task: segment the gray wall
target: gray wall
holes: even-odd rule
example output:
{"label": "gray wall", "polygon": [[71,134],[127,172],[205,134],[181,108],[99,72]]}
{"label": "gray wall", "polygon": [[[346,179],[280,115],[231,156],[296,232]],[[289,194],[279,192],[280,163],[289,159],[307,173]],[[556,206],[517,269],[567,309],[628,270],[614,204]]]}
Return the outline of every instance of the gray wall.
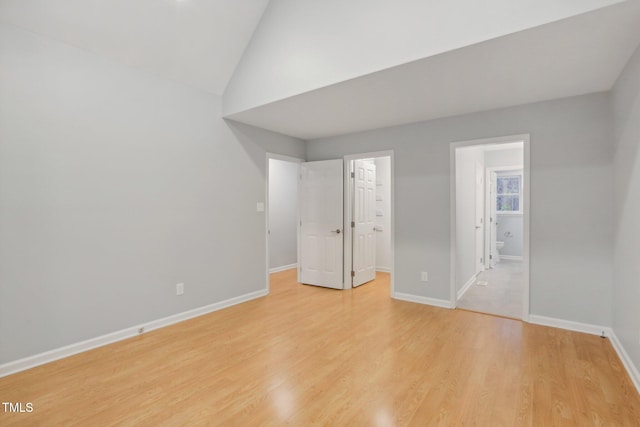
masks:
{"label": "gray wall", "polygon": [[[449,299],[449,236],[450,216],[449,193],[449,142],[527,133],[531,135],[531,313],[539,315],[601,325],[611,325],[612,247],[613,216],[610,207],[613,202],[612,157],[613,153],[608,94],[601,93],[383,129],[307,142],[307,159],[312,160],[335,158],[348,154],[393,149],[395,154],[396,291],[420,296]],[[570,198],[557,191],[558,181],[575,190]],[[420,282],[420,271],[429,271],[429,283]]]}
{"label": "gray wall", "polygon": [[614,209],[617,221],[614,236],[614,267],[613,316],[613,329],[636,367],[640,368],[640,281],[640,114],[640,47],[631,59],[615,86],[612,95],[614,118],[614,129],[617,146],[614,164],[615,176],[615,200]]}
{"label": "gray wall", "polygon": [[269,269],[275,269],[297,263],[297,230],[298,208],[298,177],[299,167],[298,163],[269,158]]}
{"label": "gray wall", "polygon": [[515,256],[521,257],[523,254],[523,216],[518,214],[497,214],[497,241],[504,241],[504,247],[499,251],[500,255]]}
{"label": "gray wall", "polygon": [[523,164],[523,148],[512,148],[514,149],[509,149],[489,150],[485,152],[485,167],[510,166],[515,166]]}
{"label": "gray wall", "polygon": [[[266,151],[304,158],[304,146],[300,141],[248,127],[227,123],[221,119],[221,99],[100,58],[89,53],[0,24],[0,364],[135,325],[266,288],[265,217],[256,211],[256,202],[265,202]],[[185,282],[185,295],[176,297],[174,284]]]}

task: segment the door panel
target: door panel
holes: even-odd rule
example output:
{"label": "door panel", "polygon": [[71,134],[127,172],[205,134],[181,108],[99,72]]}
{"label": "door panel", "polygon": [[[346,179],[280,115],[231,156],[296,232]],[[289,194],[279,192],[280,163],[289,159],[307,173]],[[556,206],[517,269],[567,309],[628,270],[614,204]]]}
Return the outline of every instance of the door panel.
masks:
{"label": "door panel", "polygon": [[480,162],[476,162],[476,177],[475,200],[475,248],[475,272],[476,274],[484,270],[484,237],[485,233],[484,226],[484,203],[485,197],[484,193],[485,189],[484,182],[484,167]]}
{"label": "door panel", "polygon": [[352,284],[355,287],[375,279],[376,271],[376,264],[375,260],[376,252],[375,210],[376,192],[376,172],[375,165],[372,161],[356,160],[354,164],[354,209],[353,216],[354,220],[353,245],[353,268],[354,274]]}
{"label": "door panel", "polygon": [[302,283],[339,289],[343,287],[343,160],[333,160],[301,163],[300,188],[299,265],[299,276],[298,280]]}

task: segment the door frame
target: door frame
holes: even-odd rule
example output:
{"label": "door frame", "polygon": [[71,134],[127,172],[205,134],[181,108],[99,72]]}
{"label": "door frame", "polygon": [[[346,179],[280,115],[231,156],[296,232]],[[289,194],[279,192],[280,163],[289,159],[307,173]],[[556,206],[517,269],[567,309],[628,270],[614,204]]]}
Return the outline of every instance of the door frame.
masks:
{"label": "door frame", "polygon": [[352,161],[362,159],[386,157],[390,157],[390,191],[391,195],[390,200],[390,247],[391,258],[390,277],[390,295],[394,296],[395,284],[395,223],[394,219],[395,203],[395,163],[393,150],[380,151],[354,154],[344,156],[344,226],[344,272],[343,289],[352,289],[350,277],[352,266],[352,245],[353,233],[350,225],[353,209],[353,189],[351,183],[350,174],[352,170]]}
{"label": "door frame", "polygon": [[[298,163],[298,169],[305,160],[299,158],[267,152],[266,155],[266,168],[265,203],[265,243],[266,263],[265,290],[270,293],[270,272],[269,261],[270,257],[269,246],[269,214],[270,210],[269,205],[269,192],[270,170],[269,164],[271,159],[285,161],[293,163]],[[299,251],[299,241],[297,243],[297,264],[299,267],[299,260],[300,256]],[[300,220],[300,214],[298,208],[297,219],[298,224]],[[297,239],[299,240],[299,232],[297,233]],[[299,195],[295,195],[297,201]]]}
{"label": "door frame", "polygon": [[456,233],[456,164],[455,157],[456,149],[471,146],[505,144],[517,142],[523,142],[523,200],[524,206],[523,215],[523,307],[522,320],[528,322],[530,311],[530,180],[530,134],[520,134],[498,137],[454,142],[450,144],[450,307],[455,309],[456,305]]}
{"label": "door frame", "polygon": [[[489,257],[491,253],[491,236],[492,238],[491,225],[487,227],[486,218],[491,217],[492,207],[493,202],[491,194],[491,174],[500,171],[523,170],[523,166],[517,165],[509,165],[505,166],[489,167],[485,168],[485,242],[485,269],[490,267],[491,261]],[[524,172],[523,174],[523,186],[524,184]]]}

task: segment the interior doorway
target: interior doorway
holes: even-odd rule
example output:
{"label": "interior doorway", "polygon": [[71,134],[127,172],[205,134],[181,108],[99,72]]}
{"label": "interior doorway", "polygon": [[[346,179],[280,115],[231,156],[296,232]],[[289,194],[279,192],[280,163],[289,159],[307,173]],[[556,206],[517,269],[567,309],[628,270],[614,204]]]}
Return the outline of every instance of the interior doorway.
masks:
{"label": "interior doorway", "polygon": [[296,269],[298,265],[297,231],[299,218],[298,203],[300,165],[303,161],[302,159],[267,153],[267,188],[265,212],[267,233],[266,240],[267,285],[269,290],[271,274]]}
{"label": "interior doorway", "polygon": [[[270,275],[278,276],[285,272],[287,277],[294,275],[299,283],[338,289],[350,289],[371,281],[381,274],[384,282],[389,281],[391,295],[394,291],[393,271],[394,265],[393,250],[394,234],[393,211],[393,150],[346,156],[342,159],[309,162],[285,156],[267,154],[267,283],[270,284]],[[295,229],[297,252],[294,261],[290,250],[288,258],[281,257],[281,233],[277,227],[286,222],[289,249],[291,245],[291,230]],[[360,168],[362,178],[356,187],[356,168]],[[289,178],[284,178],[282,172],[285,168],[294,171],[286,174]],[[361,274],[357,282],[353,282],[356,270]],[[340,200],[338,204],[335,199],[336,193]],[[289,215],[283,215],[282,210],[288,211]],[[295,221],[291,221],[295,209]]]}
{"label": "interior doorway", "polygon": [[527,320],[529,311],[529,225],[529,183],[528,134],[509,137],[460,142],[451,145],[451,198],[452,205],[451,238],[452,255],[451,264],[451,306],[491,314]]}

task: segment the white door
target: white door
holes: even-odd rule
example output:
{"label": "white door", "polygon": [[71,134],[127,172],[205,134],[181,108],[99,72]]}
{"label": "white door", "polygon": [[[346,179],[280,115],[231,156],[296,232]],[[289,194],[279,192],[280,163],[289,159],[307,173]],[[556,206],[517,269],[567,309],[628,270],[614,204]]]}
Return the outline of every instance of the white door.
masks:
{"label": "white door", "polygon": [[475,273],[478,273],[484,270],[484,201],[484,170],[483,166],[480,162],[476,162],[476,177],[475,200],[475,259]]}
{"label": "white door", "polygon": [[332,160],[301,163],[300,193],[299,257],[299,272],[298,281],[307,284],[339,289],[343,289],[343,160]]}
{"label": "white door", "polygon": [[490,228],[490,264],[491,268],[495,267],[496,262],[497,258],[497,249],[496,245],[497,237],[497,215],[496,206],[497,180],[497,176],[495,172],[492,172],[490,186],[491,190],[490,205],[491,219]]}
{"label": "white door", "polygon": [[374,161],[354,160],[353,222],[353,261],[352,286],[355,287],[375,279],[376,273],[376,265],[375,261],[376,251],[376,237],[375,224],[376,214],[375,210],[376,194],[376,170]]}

